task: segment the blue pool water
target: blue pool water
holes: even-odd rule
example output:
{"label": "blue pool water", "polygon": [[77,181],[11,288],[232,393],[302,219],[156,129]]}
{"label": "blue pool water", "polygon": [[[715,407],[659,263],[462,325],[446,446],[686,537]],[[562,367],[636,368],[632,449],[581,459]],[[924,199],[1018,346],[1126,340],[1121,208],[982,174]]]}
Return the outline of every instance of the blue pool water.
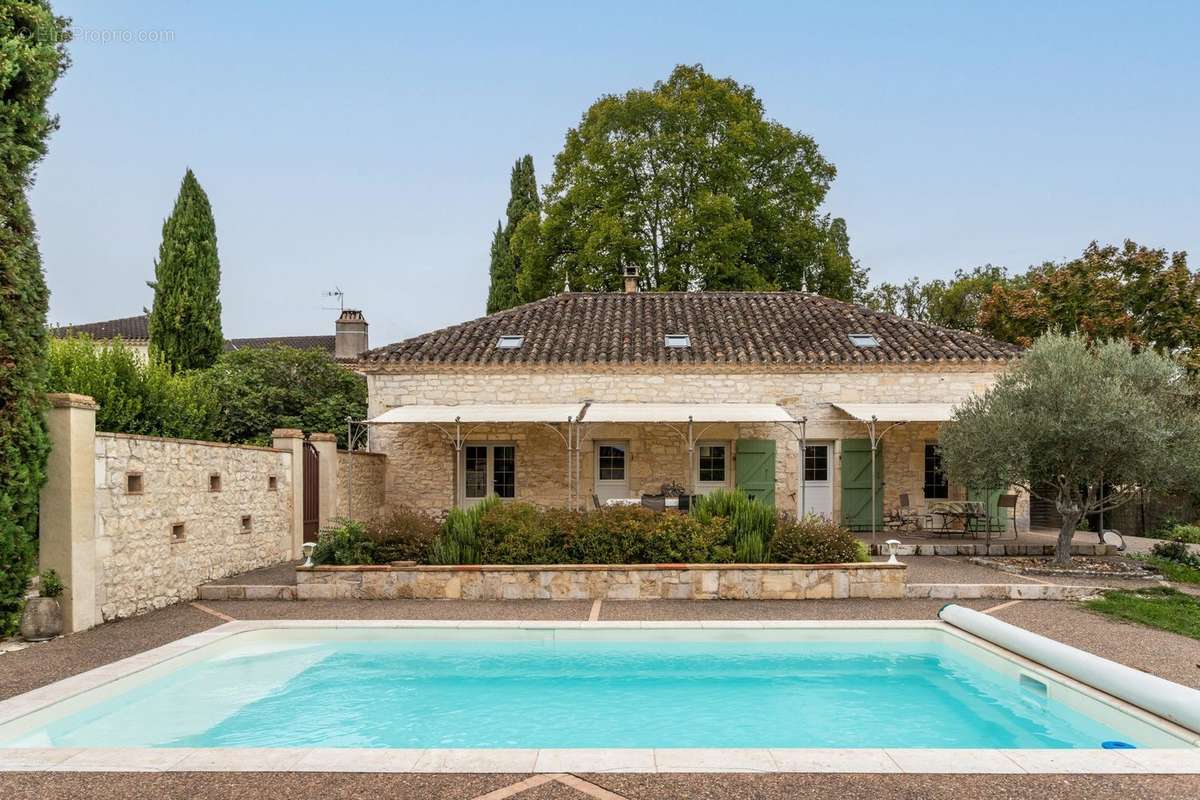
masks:
{"label": "blue pool water", "polygon": [[263,641],[229,649],[98,702],[1,743],[11,745],[73,747],[396,747],[405,748],[760,747],[1096,748],[1106,741],[1132,738],[1045,696],[1038,684],[1025,685],[938,641],[836,642],[772,641],[419,641],[390,639],[325,641],[313,640]]}

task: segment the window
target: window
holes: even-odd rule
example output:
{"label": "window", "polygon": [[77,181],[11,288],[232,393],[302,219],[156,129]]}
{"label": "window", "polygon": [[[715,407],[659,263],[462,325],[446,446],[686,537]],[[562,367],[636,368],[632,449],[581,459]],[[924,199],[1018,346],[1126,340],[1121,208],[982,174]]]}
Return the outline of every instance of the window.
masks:
{"label": "window", "polygon": [[219,473],[212,473],[209,477],[209,492],[221,492],[221,477]]}
{"label": "window", "polygon": [[463,447],[462,463],[463,471],[463,497],[469,501],[494,496],[507,499],[516,497],[516,468],[515,445],[499,445],[469,444]]}
{"label": "window", "polygon": [[181,522],[177,523],[173,523],[171,527],[171,544],[183,542],[186,539],[185,524]]}
{"label": "window", "polygon": [[277,476],[272,475],[268,477],[268,491],[277,491]]}
{"label": "window", "polygon": [[524,339],[523,335],[503,335],[498,338],[497,345],[497,349],[518,349],[522,347]]}
{"label": "window", "polygon": [[949,496],[947,479],[943,469],[942,458],[939,446],[936,442],[925,443],[924,460],[924,498],[929,499],[945,499]]}
{"label": "window", "polygon": [[717,443],[700,443],[699,448],[698,480],[703,483],[725,483],[726,479],[727,449],[726,445]]}
{"label": "window", "polygon": [[805,449],[804,477],[806,481],[829,481],[829,445],[808,445]]}
{"label": "window", "polygon": [[853,345],[860,348],[873,348],[879,346],[878,340],[872,334],[848,334],[848,338]]}
{"label": "window", "polygon": [[598,447],[598,476],[600,481],[625,481],[627,445],[621,443],[600,443]]}
{"label": "window", "polygon": [[665,337],[665,346],[669,348],[684,348],[690,346],[690,336],[687,334],[667,334]]}
{"label": "window", "polygon": [[143,494],[143,477],[141,473],[127,473],[127,494],[134,495]]}
{"label": "window", "polygon": [[252,515],[243,515],[241,518],[241,533],[248,534],[252,532]]}

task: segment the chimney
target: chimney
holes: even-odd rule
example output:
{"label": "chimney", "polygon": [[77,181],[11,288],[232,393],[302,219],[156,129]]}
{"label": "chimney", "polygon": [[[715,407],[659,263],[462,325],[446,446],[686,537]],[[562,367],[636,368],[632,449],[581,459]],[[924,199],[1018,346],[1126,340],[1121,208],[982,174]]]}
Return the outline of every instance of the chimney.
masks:
{"label": "chimney", "polygon": [[624,289],[625,293],[630,294],[637,293],[639,289],[639,268],[635,265],[628,265],[623,268],[624,278]]}
{"label": "chimney", "polygon": [[335,360],[356,360],[369,349],[368,340],[368,324],[361,310],[344,309],[335,324]]}

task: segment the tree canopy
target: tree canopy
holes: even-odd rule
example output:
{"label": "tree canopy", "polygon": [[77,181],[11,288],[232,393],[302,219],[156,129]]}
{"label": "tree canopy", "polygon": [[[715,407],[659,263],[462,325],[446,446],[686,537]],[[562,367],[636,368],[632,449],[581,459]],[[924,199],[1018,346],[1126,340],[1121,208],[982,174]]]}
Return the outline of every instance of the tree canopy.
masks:
{"label": "tree canopy", "polygon": [[1090,244],[1080,257],[1060,264],[1045,263],[1010,283],[995,285],[980,309],[979,323],[982,330],[994,337],[1024,345],[1050,330],[1078,331],[1094,341],[1119,338],[1127,340],[1137,349],[1148,348],[1194,361],[1200,354],[1195,352],[1200,344],[1200,275],[1193,274],[1187,267],[1186,253],[1147,248],[1127,239],[1122,246]]}
{"label": "tree canopy", "polygon": [[988,393],[968,399],[956,409],[953,422],[943,426],[939,441],[948,476],[956,483],[979,488],[1018,486],[1032,495],[1054,503],[1063,520],[1058,540],[1057,561],[1069,561],[1071,539],[1080,517],[1112,509],[1133,498],[1138,491],[1194,490],[1200,483],[1200,416],[1194,387],[1174,360],[1150,350],[1136,351],[1127,340],[1091,344],[1083,334],[1049,334],[1039,338],[1012,369],[1001,376]]}
{"label": "tree canopy", "polygon": [[917,276],[902,284],[882,283],[865,294],[862,301],[872,308],[945,327],[975,332],[980,330],[979,313],[996,285],[1003,286],[1009,281],[1005,269],[988,264],[968,270],[957,270],[952,280],[935,279],[923,283]]}
{"label": "tree canopy", "polygon": [[70,37],[69,20],[55,15],[46,0],[10,0],[0,4],[0,638],[14,629],[31,571],[37,560],[33,544],[37,531],[38,501],[49,446],[43,418],[47,339],[46,317],[48,297],[32,214],[25,194],[32,183],[34,168],[45,154],[47,138],[59,122],[47,109],[47,101],[69,61],[65,46]]}
{"label": "tree canopy", "polygon": [[541,209],[532,156],[526,155],[513,165],[510,178],[510,197],[506,210],[506,220],[503,226],[498,223],[491,247],[490,280],[487,308],[489,314],[515,306],[522,302],[518,288],[518,276],[521,270],[521,257],[512,251],[511,242],[517,226],[526,216],[539,214]]}
{"label": "tree canopy", "polygon": [[361,420],[366,414],[367,394],[365,379],[331,359],[326,352],[273,346],[261,349],[245,349],[224,353],[213,368],[206,371],[205,382],[220,404],[212,437],[221,441],[268,444],[274,428],[296,428],[308,432],[328,432],[336,434],[341,447],[346,447],[346,417]]}
{"label": "tree canopy", "polygon": [[819,211],[836,172],[810,137],[768,119],[754,89],[728,78],[715,78],[701,67],[680,65],[654,87],[601,97],[585,112],[578,126],[569,130],[544,196],[545,214],[528,213],[518,225],[511,246],[523,263],[517,279],[522,300],[529,302],[569,286],[574,290],[613,291],[621,286],[624,266],[639,266],[643,288],[652,290],[801,289],[850,300],[865,286],[865,275],[851,256],[845,222]]}
{"label": "tree canopy", "polygon": [[155,280],[147,284],[154,289],[153,305],[149,314],[150,350],[174,369],[193,369],[211,366],[223,350],[223,340],[221,324],[220,273],[215,224],[209,200],[192,171],[187,169],[173,211],[163,224],[159,256],[155,265]]}

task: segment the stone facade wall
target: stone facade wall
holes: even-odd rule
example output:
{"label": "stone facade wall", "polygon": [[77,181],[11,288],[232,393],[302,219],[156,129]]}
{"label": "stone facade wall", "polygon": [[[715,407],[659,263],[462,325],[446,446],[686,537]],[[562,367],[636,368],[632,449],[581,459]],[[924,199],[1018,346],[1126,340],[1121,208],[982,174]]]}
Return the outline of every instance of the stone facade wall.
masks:
{"label": "stone facade wall", "polygon": [[[762,402],[780,404],[797,419],[808,416],[808,439],[833,443],[833,516],[841,516],[840,461],[842,439],[868,437],[865,425],[847,419],[832,403],[879,402],[958,402],[991,386],[1001,369],[944,365],[935,368],[915,365],[910,369],[880,368],[798,371],[767,370],[756,372],[710,369],[688,372],[626,366],[591,370],[447,368],[367,374],[371,417],[400,405],[474,403],[679,402],[713,403]],[[372,427],[371,450],[389,454],[386,472],[387,500],[431,511],[443,511],[453,503],[456,470],[453,447],[446,435],[430,425],[389,425]],[[585,504],[593,490],[594,442],[613,439],[629,441],[630,496],[655,491],[667,479],[687,484],[688,462],[685,440],[665,425],[586,424],[581,457],[581,495]],[[467,427],[472,442],[517,442],[517,498],[544,505],[564,505],[567,496],[565,444],[559,434],[540,424]],[[924,442],[937,440],[937,424],[915,423],[895,427],[884,439],[884,513],[897,507],[900,492],[908,492],[915,505],[923,501]],[[698,439],[734,442],[740,438],[767,438],[776,440],[776,506],[791,511],[797,506],[799,446],[792,432],[776,425],[719,425],[696,431]],[[1017,516],[1028,523],[1027,498]],[[962,487],[952,487],[952,496],[966,496]]]}
{"label": "stone facade wall", "polygon": [[630,600],[670,599],[683,600],[776,600],[875,598],[894,599],[904,597],[906,568],[903,564],[872,563],[839,565],[594,565],[403,567],[319,567],[297,569],[296,597],[301,600],[342,599],[584,600],[593,599]]}
{"label": "stone facade wall", "polygon": [[[293,495],[291,453],[274,449],[104,433],[95,433],[95,545],[97,621],[120,618],[196,597],[196,587],[206,581],[286,560],[290,557]],[[141,488],[129,484],[129,475],[141,475]],[[173,526],[183,524],[182,537],[173,536]],[[209,482],[219,475],[219,488]]]}
{"label": "stone facade wall", "polygon": [[[386,506],[387,456],[382,453],[352,452],[338,450],[335,498],[333,517],[353,516],[356,520],[373,516]],[[353,460],[353,469],[349,468]]]}

